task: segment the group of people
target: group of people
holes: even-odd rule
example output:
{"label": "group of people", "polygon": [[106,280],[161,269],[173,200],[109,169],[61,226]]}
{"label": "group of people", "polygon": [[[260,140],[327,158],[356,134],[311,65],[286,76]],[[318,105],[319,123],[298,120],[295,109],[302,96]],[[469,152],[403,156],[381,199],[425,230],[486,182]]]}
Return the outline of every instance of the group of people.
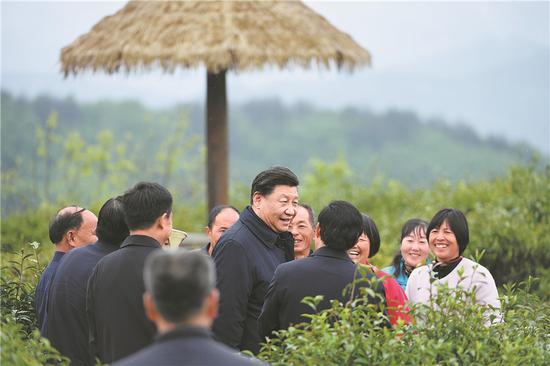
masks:
{"label": "group of people", "polygon": [[[210,241],[202,250],[162,250],[172,231],[172,196],[167,189],[156,183],[140,182],[121,196],[107,200],[97,217],[90,211],[77,206],[65,207],[50,222],[50,238],[56,246],[54,257],[44,272],[36,289],[35,305],[41,334],[75,365],[94,365],[96,360],[117,365],[218,365],[259,365],[260,361],[236,352],[247,350],[257,355],[261,343],[275,331],[306,322],[313,309],[302,302],[303,297],[322,295],[316,311],[328,308],[332,299],[345,303],[360,296],[367,302],[379,307],[388,318],[388,327],[399,322],[410,322],[408,303],[428,303],[438,292],[433,280],[451,287],[465,286],[476,291],[476,302],[493,310],[500,308],[495,282],[484,267],[461,256],[469,241],[467,219],[458,209],[440,210],[429,223],[416,219],[410,220],[403,226],[400,251],[391,266],[381,271],[368,262],[380,249],[380,236],[374,220],[346,201],[333,201],[321,210],[316,221],[311,207],[299,202],[298,177],[286,167],[273,167],[258,174],[252,182],[249,205],[241,211],[230,205],[217,206],[209,213],[206,232]],[[430,249],[436,258],[430,262],[428,256]],[[358,271],[358,266],[365,266],[366,270]]]}

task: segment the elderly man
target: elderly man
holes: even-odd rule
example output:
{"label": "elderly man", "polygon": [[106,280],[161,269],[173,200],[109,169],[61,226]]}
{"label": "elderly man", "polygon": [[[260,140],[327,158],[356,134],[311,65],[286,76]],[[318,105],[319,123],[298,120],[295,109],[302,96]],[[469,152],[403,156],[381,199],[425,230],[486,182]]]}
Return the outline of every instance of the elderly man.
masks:
{"label": "elderly man", "polygon": [[239,219],[240,212],[234,207],[229,205],[216,205],[210,212],[208,216],[208,223],[205,229],[205,232],[209,239],[209,243],[203,249],[207,254],[211,256],[214,248],[222,235]]}
{"label": "elderly man", "polygon": [[35,291],[35,308],[39,329],[43,329],[47,319],[47,305],[50,287],[60,261],[64,254],[73,249],[95,242],[97,239],[95,233],[97,222],[97,218],[90,210],[76,206],[71,206],[61,209],[51,221],[49,227],[49,237],[51,242],[55,244],[56,248],[53,258],[42,274]]}
{"label": "elderly man", "polygon": [[71,360],[71,365],[93,365],[94,363],[89,355],[88,326],[86,311],[86,290],[88,279],[96,263],[106,255],[118,249],[123,240],[128,236],[129,232],[124,220],[122,205],[117,198],[112,198],[104,203],[99,212],[96,232],[98,239],[95,243],[73,250],[66,254],[60,264],[50,290],[48,305],[48,320],[44,335],[57,350]]}
{"label": "elderly man", "polygon": [[[312,256],[304,259],[283,264],[278,267],[268,289],[259,322],[260,333],[262,337],[270,336],[273,331],[287,328],[292,324],[309,321],[301,314],[310,314],[314,311],[307,305],[302,303],[303,297],[322,295],[323,299],[316,309],[321,310],[330,307],[330,300],[337,300],[344,303],[349,301],[352,293],[356,296],[360,294],[360,290],[343,292],[359,275],[355,263],[347,256],[347,250],[354,246],[362,232],[362,217],[358,210],[350,203],[343,201],[333,201],[320,212],[315,234],[325,244],[315,251]],[[370,303],[379,303],[384,296],[383,287],[379,284],[375,290],[380,298],[367,297]],[[361,282],[359,286],[370,286],[370,282]],[[373,274],[367,273],[367,279],[375,278]]]}
{"label": "elderly man", "polygon": [[172,251],[159,251],[154,253],[147,259],[144,272],[145,292],[143,302],[147,315],[157,326],[158,335],[153,344],[135,354],[121,360],[112,366],[143,365],[183,366],[208,365],[252,365],[263,365],[258,360],[246,358],[228,347],[213,340],[209,329],[217,314],[219,294],[215,287],[215,272],[213,263],[207,255],[198,251],[189,252],[183,249]]}
{"label": "elderly man", "polygon": [[314,235],[314,228],[315,226],[313,209],[308,205],[299,203],[297,208],[295,217],[292,220],[289,229],[290,233],[293,235],[294,241],[294,249],[295,259],[299,259],[307,257],[311,254],[311,245]]}
{"label": "elderly man", "polygon": [[257,320],[261,310],[268,285],[277,266],[294,258],[293,239],[288,230],[291,220],[295,215],[298,202],[298,177],[287,168],[281,167],[273,167],[258,174],[252,183],[250,199],[251,205],[246,207],[241,214],[239,219],[221,238],[214,250],[213,255],[217,271],[217,286],[220,292],[220,313],[213,326],[214,333],[218,340],[236,349],[258,352],[260,340]]}
{"label": "elderly man", "polygon": [[172,229],[172,196],[167,189],[156,183],[141,182],[126,192],[121,198],[125,221],[131,234],[124,241],[119,249],[102,258],[95,267],[88,282],[86,306],[90,331],[92,355],[98,357],[102,363],[110,363],[127,356],[149,345],[153,340],[156,328],[147,318],[143,307],[142,296],[144,291],[143,270],[146,257],[154,251],[159,250],[169,237]]}

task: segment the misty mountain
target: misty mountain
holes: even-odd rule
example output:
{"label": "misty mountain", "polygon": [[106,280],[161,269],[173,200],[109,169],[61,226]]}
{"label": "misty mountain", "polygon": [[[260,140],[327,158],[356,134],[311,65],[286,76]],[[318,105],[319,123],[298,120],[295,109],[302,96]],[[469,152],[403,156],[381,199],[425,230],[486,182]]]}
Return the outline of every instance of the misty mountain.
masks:
{"label": "misty mountain", "polygon": [[[287,106],[276,99],[266,99],[230,106],[230,173],[232,182],[248,185],[257,172],[271,165],[287,165],[300,176],[309,170],[316,159],[330,162],[345,160],[359,181],[366,184],[378,177],[397,180],[411,188],[426,186],[443,179],[453,181],[486,179],[502,174],[510,165],[529,161],[536,150],[524,144],[513,144],[497,136],[482,138],[466,125],[449,125],[443,120],[422,120],[412,111],[393,110],[377,113],[364,109],[324,110],[306,103]],[[204,189],[204,112],[201,104],[180,105],[163,109],[150,109],[135,101],[82,103],[70,98],[62,99],[42,96],[31,99],[13,96],[7,91],[2,91],[1,153],[2,173],[17,172],[21,190],[32,181],[35,186],[47,176],[54,191],[70,166],[75,184],[87,185],[94,181],[102,185],[130,184],[138,180],[154,180],[189,188],[180,195],[186,197],[194,195],[193,190]],[[45,163],[44,143],[47,130],[51,136],[47,155],[50,162]],[[57,112],[56,125],[49,128],[47,123],[53,112]],[[101,154],[100,149],[110,150],[107,159]],[[80,174],[90,178],[77,179]]]}

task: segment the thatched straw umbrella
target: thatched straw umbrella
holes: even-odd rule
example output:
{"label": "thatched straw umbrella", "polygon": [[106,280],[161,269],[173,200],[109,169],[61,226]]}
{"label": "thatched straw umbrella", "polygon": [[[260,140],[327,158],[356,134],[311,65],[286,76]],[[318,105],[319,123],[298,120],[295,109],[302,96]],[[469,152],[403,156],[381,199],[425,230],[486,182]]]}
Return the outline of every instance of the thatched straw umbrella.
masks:
{"label": "thatched straw umbrella", "polygon": [[271,65],[281,68],[294,64],[305,68],[315,65],[327,68],[333,65],[340,69],[352,70],[357,67],[370,64],[370,54],[353,41],[351,37],[335,28],[324,18],[299,1],[174,1],[131,1],[114,15],[103,18],[86,34],[81,36],[61,51],[62,70],[66,76],[79,73],[85,70],[104,71],[110,74],[121,71],[127,72],[158,67],[170,73],[178,67],[191,68],[203,66],[207,69],[207,97],[206,110],[208,203],[210,208],[217,204],[227,203],[228,169],[226,73],[230,70],[241,71],[261,68],[265,65]]}

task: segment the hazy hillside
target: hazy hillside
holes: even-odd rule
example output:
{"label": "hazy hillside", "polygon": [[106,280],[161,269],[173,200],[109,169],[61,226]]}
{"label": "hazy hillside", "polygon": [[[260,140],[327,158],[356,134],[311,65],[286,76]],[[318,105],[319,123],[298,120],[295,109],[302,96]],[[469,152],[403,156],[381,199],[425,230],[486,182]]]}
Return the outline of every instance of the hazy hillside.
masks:
{"label": "hazy hillside", "polygon": [[[15,97],[2,91],[2,142],[1,147],[3,206],[35,205],[45,199],[51,200],[61,197],[101,197],[112,191],[118,192],[139,179],[157,180],[174,187],[181,200],[203,199],[204,183],[204,114],[202,105],[183,105],[163,110],[150,110],[136,102],[104,102],[81,104],[71,99],[64,100],[42,97],[30,100]],[[287,165],[300,174],[308,170],[313,159],[332,161],[339,159],[346,160],[359,180],[366,183],[378,176],[398,180],[410,187],[427,186],[439,179],[460,180],[475,180],[493,177],[502,173],[512,164],[528,160],[535,150],[525,145],[512,145],[499,138],[482,139],[466,126],[450,127],[443,121],[422,121],[411,111],[389,111],[379,114],[364,110],[349,109],[338,111],[320,110],[304,103],[288,107],[275,100],[263,100],[230,106],[230,168],[232,181],[247,185],[259,170],[274,164]]]}

